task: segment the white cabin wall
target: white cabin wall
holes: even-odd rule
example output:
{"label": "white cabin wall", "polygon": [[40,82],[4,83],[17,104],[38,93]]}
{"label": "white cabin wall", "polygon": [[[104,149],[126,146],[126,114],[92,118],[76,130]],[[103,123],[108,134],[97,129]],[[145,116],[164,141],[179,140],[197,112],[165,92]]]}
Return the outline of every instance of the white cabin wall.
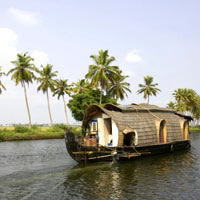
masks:
{"label": "white cabin wall", "polygon": [[105,143],[104,128],[104,119],[102,118],[98,118],[98,129],[99,139],[99,143],[100,145],[104,145],[105,147]]}
{"label": "white cabin wall", "polygon": [[118,146],[119,132],[115,122],[112,120],[112,131],[113,143],[113,147],[114,147]]}
{"label": "white cabin wall", "polygon": [[119,131],[117,127],[115,122],[111,119],[112,133],[112,135],[108,134],[109,131],[107,130],[106,125],[104,119],[109,118],[110,118],[109,116],[103,113],[101,114],[99,114],[92,118],[92,120],[97,120],[98,122],[98,128],[99,140],[99,144],[104,146],[108,146],[109,141],[112,140],[112,145],[113,147],[117,147],[118,146],[119,134],[118,136],[119,132]]}

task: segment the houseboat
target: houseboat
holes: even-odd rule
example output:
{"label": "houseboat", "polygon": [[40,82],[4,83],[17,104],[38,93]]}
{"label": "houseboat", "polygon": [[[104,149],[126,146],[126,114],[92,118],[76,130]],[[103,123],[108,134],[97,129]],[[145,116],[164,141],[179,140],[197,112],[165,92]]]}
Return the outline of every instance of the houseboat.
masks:
{"label": "houseboat", "polygon": [[189,130],[189,123],[192,119],[192,117],[168,108],[162,108],[154,105],[144,104],[133,104],[124,106],[120,106],[111,104],[107,104],[103,107],[96,105],[89,106],[85,113],[85,114],[82,124],[82,135],[78,136],[70,131],[66,131],[65,139],[66,147],[72,158],[78,162],[106,161],[121,160],[133,159],[137,157],[171,152],[181,149],[185,149],[190,147]]}

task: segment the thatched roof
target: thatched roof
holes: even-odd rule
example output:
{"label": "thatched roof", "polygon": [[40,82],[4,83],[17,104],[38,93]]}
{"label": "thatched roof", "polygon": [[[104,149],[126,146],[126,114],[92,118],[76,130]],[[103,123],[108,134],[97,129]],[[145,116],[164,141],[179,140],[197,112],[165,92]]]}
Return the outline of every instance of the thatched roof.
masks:
{"label": "thatched roof", "polygon": [[186,119],[191,120],[192,118],[181,113],[177,113],[175,110],[167,108],[162,108],[154,105],[142,104],[133,104],[125,106],[118,106],[110,104],[106,104],[103,108],[97,105],[91,105],[86,111],[83,121],[83,126],[87,125],[91,119],[101,113],[105,113],[112,118],[116,124],[120,132],[122,132],[127,129],[133,129],[137,131],[139,137],[142,144],[157,143],[157,138],[156,133],[157,129],[156,126],[156,122],[161,122],[159,121],[165,120],[167,124],[167,128],[168,136],[167,140],[169,141],[182,140],[180,122]]}
{"label": "thatched roof", "polygon": [[[188,119],[188,120],[192,120],[192,117],[176,111],[172,109],[168,108],[159,107],[155,105],[146,104],[142,103],[143,104],[137,104],[123,105],[125,106],[121,105],[106,104],[103,108],[95,104],[89,106],[87,110],[86,111],[83,121],[83,125],[84,125],[94,116],[98,113],[101,112],[103,112],[111,116],[111,118],[113,114],[115,115],[121,113],[126,114],[124,113],[128,113],[129,117],[133,117],[134,113],[146,113],[149,117],[149,113],[150,114],[154,115],[156,113],[169,113],[177,115],[181,117],[184,117]],[[113,113],[116,112],[115,114]],[[158,115],[157,117],[159,118]],[[157,116],[153,116],[155,117]],[[111,111],[113,112],[110,112]],[[130,114],[131,113],[133,114]],[[122,117],[123,119],[123,116]],[[135,119],[135,116],[134,117]]]}

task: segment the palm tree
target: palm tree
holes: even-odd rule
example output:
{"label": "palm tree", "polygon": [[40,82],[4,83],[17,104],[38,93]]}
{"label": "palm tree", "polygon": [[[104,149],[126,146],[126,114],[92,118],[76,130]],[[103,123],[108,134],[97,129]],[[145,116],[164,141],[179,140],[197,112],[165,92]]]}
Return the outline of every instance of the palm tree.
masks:
{"label": "palm tree", "polygon": [[175,109],[176,108],[176,104],[173,102],[171,101],[167,104],[167,108]]}
{"label": "palm tree", "polygon": [[80,80],[79,81],[75,83],[76,82],[73,82],[73,86],[74,86],[72,90],[73,90],[73,92],[77,93],[81,93],[85,91],[88,91],[90,89],[90,85],[88,81],[89,80],[82,79]]}
{"label": "palm tree", "polygon": [[159,89],[155,87],[159,84],[158,83],[154,83],[153,85],[153,77],[149,76],[145,76],[147,77],[144,77],[144,80],[145,84],[139,84],[139,87],[142,88],[137,91],[138,93],[139,94],[144,93],[144,99],[147,99],[147,104],[149,104],[149,96],[153,96],[152,95],[156,96],[159,91],[162,91]]}
{"label": "palm tree", "polygon": [[[0,79],[0,94],[2,93],[2,89],[6,90],[6,89],[2,82],[1,81]],[[1,72],[2,67],[0,65],[0,77],[1,79],[1,75],[2,76],[6,74],[3,72]]]}
{"label": "palm tree", "polygon": [[49,88],[52,93],[54,91],[55,81],[54,79],[53,81],[53,77],[56,77],[58,72],[57,71],[53,72],[52,73],[52,68],[53,66],[49,64],[48,64],[45,66],[41,65],[42,69],[43,70],[37,70],[37,71],[40,75],[41,76],[36,79],[40,82],[40,84],[37,89],[38,91],[43,90],[41,91],[45,94],[46,92],[47,96],[48,110],[50,119],[51,127],[53,124],[53,122],[51,114],[49,98]]}
{"label": "palm tree", "polygon": [[117,66],[110,66],[110,64],[116,59],[112,56],[113,57],[109,57],[108,52],[108,50],[100,50],[99,53],[99,55],[91,55],[90,58],[92,58],[94,62],[95,63],[89,66],[89,71],[86,75],[86,79],[87,78],[91,79],[91,86],[96,88],[100,87],[100,103],[99,101],[100,105],[102,101],[102,96],[104,91],[109,88],[110,88],[111,80],[112,80],[114,75],[116,74],[119,69]]}
{"label": "palm tree", "polygon": [[32,83],[32,82],[35,77],[33,72],[35,68],[33,63],[30,62],[34,60],[34,59],[26,54],[28,54],[27,52],[23,54],[17,54],[17,60],[10,62],[15,65],[15,68],[11,69],[8,73],[8,75],[12,73],[11,80],[15,80],[14,81],[17,86],[20,82],[23,88],[24,88],[24,92],[27,109],[28,113],[29,123],[29,127],[31,127],[31,117],[29,108],[27,95],[26,88],[26,84]]}
{"label": "palm tree", "polygon": [[130,84],[126,82],[125,83],[125,79],[129,77],[130,76],[126,76],[122,75],[122,71],[120,70],[119,70],[114,77],[114,79],[110,82],[112,82],[111,86],[108,90],[108,93],[112,96],[117,100],[120,99],[120,100],[124,100],[125,96],[127,97],[128,96],[126,92],[126,91],[131,92],[131,90],[129,88]]}
{"label": "palm tree", "polygon": [[56,80],[55,83],[55,89],[53,95],[54,97],[56,94],[59,100],[60,96],[62,96],[64,105],[64,109],[67,123],[68,126],[69,124],[69,122],[67,113],[66,104],[64,96],[66,93],[69,97],[70,96],[72,89],[71,90],[71,85],[68,85],[67,82],[69,80],[65,80],[59,79],[61,80]]}

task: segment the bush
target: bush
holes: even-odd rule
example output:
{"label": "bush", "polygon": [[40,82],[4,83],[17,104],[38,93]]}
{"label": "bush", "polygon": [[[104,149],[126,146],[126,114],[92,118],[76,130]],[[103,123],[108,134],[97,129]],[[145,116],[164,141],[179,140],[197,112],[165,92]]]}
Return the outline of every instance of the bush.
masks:
{"label": "bush", "polygon": [[58,129],[56,128],[66,130],[67,129],[67,125],[66,125],[62,123],[61,124],[57,124],[53,125],[53,128]]}
{"label": "bush", "polygon": [[21,133],[30,132],[31,131],[29,127],[17,125],[17,126],[14,127],[14,131],[17,133]]}

